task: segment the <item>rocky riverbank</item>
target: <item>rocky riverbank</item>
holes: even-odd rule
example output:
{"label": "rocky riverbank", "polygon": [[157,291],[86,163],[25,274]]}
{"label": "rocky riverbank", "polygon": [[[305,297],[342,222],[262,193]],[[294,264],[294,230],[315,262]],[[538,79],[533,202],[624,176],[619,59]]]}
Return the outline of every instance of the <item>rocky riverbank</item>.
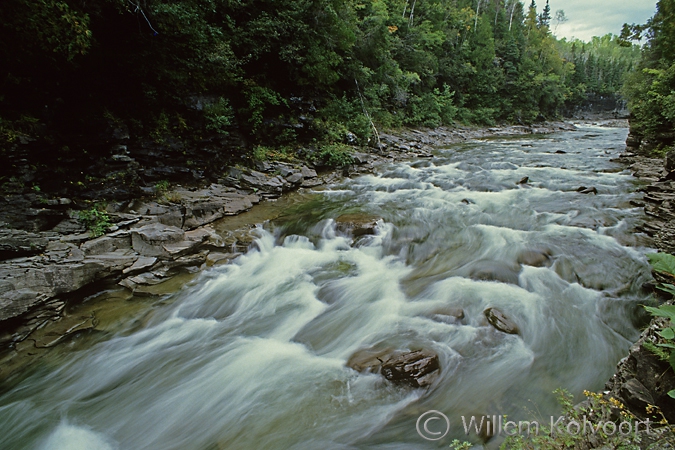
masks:
{"label": "rocky riverbank", "polygon": [[[643,345],[647,342],[654,344],[658,340],[657,331],[663,329],[666,319],[656,317],[643,332],[640,338],[631,348],[628,356],[620,361],[615,374],[606,385],[606,394],[620,400],[639,418],[651,417],[661,419],[659,415],[649,415],[650,405],[657,406],[669,423],[675,423],[675,399],[668,396],[668,392],[675,388],[675,375],[668,362],[660,359]],[[644,156],[631,152],[632,148],[628,146],[628,151],[621,155],[621,160],[628,164],[634,176],[647,184],[640,190],[644,192],[643,201],[634,205],[644,208],[646,214],[650,219],[635,231],[642,232],[651,237],[653,245],[660,252],[675,253],[675,181],[675,166],[669,158],[656,158]],[[672,283],[672,280],[665,280],[660,273],[653,273],[657,281]]]}
{"label": "rocky riverbank", "polygon": [[[637,446],[630,448],[653,449],[673,448],[675,444],[675,434],[670,424],[675,423],[675,400],[668,395],[669,390],[675,389],[675,375],[668,361],[663,360],[647,348],[659,342],[659,333],[667,324],[667,318],[654,318],[644,330],[639,339],[630,349],[628,355],[618,363],[615,373],[608,381],[602,394],[589,394],[588,399],[576,405],[573,414],[568,416],[562,427],[584,414],[588,414],[589,420],[608,420],[617,421],[625,419],[624,413],[629,412],[642,421],[648,419],[653,425],[648,433],[643,430],[630,437]],[[635,153],[629,138],[627,149],[617,161],[624,163],[645,186],[640,189],[644,193],[643,200],[632,202],[635,207],[644,207],[648,219],[634,231],[649,236],[651,245],[659,251],[671,253],[675,252],[675,174],[675,165],[668,159],[645,156]],[[610,448],[610,443],[601,435],[585,434],[585,438],[575,443],[574,449]],[[661,274],[654,272],[656,282],[674,282],[664,279]],[[654,289],[655,296],[660,297],[659,291]]]}
{"label": "rocky riverbank", "polygon": [[[86,231],[78,205],[84,204],[78,199],[45,199],[34,192],[16,195],[13,201],[6,201],[2,214],[5,224],[0,231],[0,320],[3,324],[0,345],[6,350],[27,339],[36,329],[63,318],[67,302],[77,302],[82,296],[77,293],[97,282],[116,282],[132,291],[141,293],[150,286],[161,284],[180,272],[195,272],[216,263],[229,260],[246,251],[252,240],[249,226],[225,236],[218,234],[210,224],[224,217],[247,211],[260,202],[277,198],[284,193],[298,189],[315,187],[335,181],[345,175],[371,172],[377,165],[387,161],[431,156],[432,147],[481,138],[551,132],[573,129],[572,125],[560,122],[529,127],[513,126],[476,129],[467,127],[420,130],[411,129],[381,134],[379,142],[372,148],[355,148],[352,165],[341,170],[319,173],[308,164],[281,162],[259,162],[256,168],[232,168],[215,183],[208,186],[174,187],[144,198],[108,204],[106,213],[110,223],[102,236],[94,238]],[[88,326],[69,327],[64,332],[73,334],[95,326],[93,319]],[[24,229],[10,228],[7,223],[22,224]]]}

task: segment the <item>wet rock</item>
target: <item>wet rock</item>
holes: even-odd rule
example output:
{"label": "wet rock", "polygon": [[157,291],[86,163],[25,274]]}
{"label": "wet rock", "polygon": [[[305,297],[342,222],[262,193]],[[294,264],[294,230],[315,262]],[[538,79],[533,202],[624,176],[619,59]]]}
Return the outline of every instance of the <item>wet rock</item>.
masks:
{"label": "wet rock", "polygon": [[56,326],[51,327],[51,330],[33,341],[36,348],[48,348],[53,347],[59,344],[81,332],[92,330],[96,327],[97,322],[94,316],[86,316],[82,317],[66,317],[57,322]]}
{"label": "wet rock", "polygon": [[562,150],[558,150],[554,153],[559,154],[566,154],[568,153]]}
{"label": "wet rock", "polygon": [[557,258],[552,267],[555,273],[562,279],[570,283],[580,283],[580,279],[578,275],[574,266],[574,262],[570,258],[566,256],[562,256]]}
{"label": "wet rock", "polygon": [[594,187],[590,187],[580,186],[576,191],[582,194],[591,194],[589,193],[597,194],[598,192],[596,188]]}
{"label": "wet rock", "polygon": [[536,250],[526,250],[521,252],[518,256],[517,261],[520,264],[538,267],[548,266],[551,260],[551,256],[548,251]]}
{"label": "wet rock", "polygon": [[389,349],[376,350],[368,349],[356,353],[347,361],[347,366],[361,372],[379,373],[393,383],[405,385],[415,388],[430,386],[440,374],[440,366],[438,356],[431,351],[423,350],[400,352],[393,352]]}
{"label": "wet rock", "polygon": [[653,405],[658,406],[666,419],[671,423],[675,420],[675,400],[668,395],[669,390],[675,389],[675,375],[667,361],[663,361],[643,345],[648,342],[653,345],[662,341],[658,333],[667,323],[667,319],[657,317],[643,332],[640,338],[631,348],[628,355],[619,362],[615,373],[606,384],[608,395],[616,398],[627,406],[638,417],[642,419],[649,417],[659,420],[658,416],[647,411],[647,405]]}
{"label": "wet rock", "polygon": [[519,266],[500,261],[484,260],[479,260],[472,264],[473,265],[469,268],[468,277],[475,280],[484,281],[498,281],[518,285],[518,278],[520,270]]}
{"label": "wet rock", "polygon": [[523,184],[527,184],[529,181],[529,177],[526,176],[519,180],[516,184],[522,185]]}
{"label": "wet rock", "polygon": [[495,308],[488,308],[483,312],[488,321],[492,326],[498,330],[508,334],[519,334],[519,328],[515,322],[503,314],[502,312]]}
{"label": "wet rock", "polygon": [[446,306],[442,306],[434,309],[423,315],[435,321],[445,323],[451,324],[455,324],[462,320],[465,316],[463,309]]}
{"label": "wet rock", "polygon": [[353,236],[355,238],[365,235],[372,235],[376,234],[376,230],[378,218],[371,215],[354,213],[356,214],[345,214],[340,216],[335,219],[336,227],[336,231],[345,234]]}
{"label": "wet rock", "polygon": [[167,280],[169,275],[169,271],[154,270],[156,271],[144,273],[126,278],[120,281],[118,284],[127,288],[133,291],[137,290],[139,286],[150,286],[160,284]]}
{"label": "wet rock", "polygon": [[468,205],[469,204],[475,204],[475,201],[468,199],[464,198],[466,199],[462,199],[461,202]]}
{"label": "wet rock", "polygon": [[393,354],[394,350],[390,348],[369,348],[360,350],[353,354],[348,360],[346,365],[351,368],[359,372],[376,373],[380,373],[381,365]]}
{"label": "wet rock", "polygon": [[431,385],[440,373],[440,368],[438,356],[432,352],[421,350],[395,355],[382,364],[381,373],[387,379],[395,383],[409,385],[413,387],[425,387]]}

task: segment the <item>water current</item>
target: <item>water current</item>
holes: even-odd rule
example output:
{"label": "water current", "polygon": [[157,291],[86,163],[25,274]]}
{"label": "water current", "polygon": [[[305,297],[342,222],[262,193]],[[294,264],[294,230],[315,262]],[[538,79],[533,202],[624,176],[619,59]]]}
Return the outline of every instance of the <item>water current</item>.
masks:
{"label": "water current", "polygon": [[[627,129],[590,127],[551,135],[482,140],[435,150],[433,158],[388,164],[376,172],[300,195],[300,200],[252,232],[258,237],[251,250],[231,263],[207,269],[152,310],[152,314],[80,350],[68,352],[31,373],[0,395],[0,449],[159,449],[163,450],[262,449],[446,449],[453,438],[481,443],[475,432],[466,437],[460,417],[506,415],[515,420],[540,420],[560,411],[552,391],[563,387],[579,397],[584,389],[600,390],[638,334],[639,305],[647,299],[641,285],[651,278],[640,238],[631,232],[644,214],[628,202],[638,199],[638,183],[621,164],[610,161],[622,152]],[[352,354],[374,346],[403,350],[425,349],[437,353],[442,372],[430,388],[418,389],[393,384],[377,374],[356,372],[345,364]],[[416,430],[417,417],[432,409],[447,415],[451,428],[443,439],[428,442]],[[354,239],[336,228],[335,218],[346,214],[378,219],[376,233]],[[483,313],[487,307],[497,308],[518,325],[519,334],[506,334],[489,325]],[[581,186],[597,188],[597,195],[576,192]],[[539,264],[528,265],[526,255],[541,255]]]}

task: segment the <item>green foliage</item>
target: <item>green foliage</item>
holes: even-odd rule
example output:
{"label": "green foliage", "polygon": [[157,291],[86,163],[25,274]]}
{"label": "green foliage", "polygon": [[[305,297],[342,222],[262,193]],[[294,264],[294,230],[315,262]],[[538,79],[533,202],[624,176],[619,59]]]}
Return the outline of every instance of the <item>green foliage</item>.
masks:
{"label": "green foliage", "polygon": [[652,253],[646,255],[653,270],[659,272],[663,272],[669,274],[675,274],[675,256],[667,253]]}
{"label": "green foliage", "polygon": [[436,88],[431,92],[426,93],[419,97],[413,94],[408,102],[409,110],[409,115],[405,118],[405,123],[411,125],[421,125],[432,128],[438,127],[442,125],[448,125],[452,124],[457,113],[457,109],[453,104],[454,92],[451,92],[449,86],[444,85],[442,90]]}
{"label": "green foliage", "polygon": [[629,98],[629,104],[633,117],[631,129],[643,136],[653,136],[661,132],[667,132],[675,126],[675,61],[664,69],[651,68],[645,68],[631,76],[625,86],[624,92]]}
{"label": "green foliage", "polygon": [[[375,127],[423,126],[436,127],[458,121],[491,125],[503,120],[527,123],[558,116],[567,105],[581,103],[588,93],[615,93],[625,74],[635,67],[638,51],[610,35],[589,42],[557,40],[549,31],[550,12],[541,17],[514,0],[492,2],[376,0],[351,1],[329,0],[230,1],[220,0],[149,0],[140,3],[123,0],[3,0],[0,4],[0,59],[5,63],[0,70],[0,146],[8,149],[23,137],[48,134],[55,140],[87,133],[111,116],[131,126],[134,137],[152,139],[158,145],[191,144],[228,135],[237,129],[252,146],[275,146],[303,143],[368,145]],[[643,84],[652,90],[644,111],[660,110],[666,122],[675,115],[675,103],[669,90],[672,76],[667,66],[650,67]],[[653,42],[667,41],[669,19],[662,19]],[[213,99],[196,108],[196,95]],[[21,117],[39,118],[39,124],[29,125]],[[645,129],[658,129],[665,121],[645,125]],[[69,142],[58,142],[56,148],[75,147]]]}
{"label": "green foliage", "polygon": [[169,189],[170,185],[168,181],[169,180],[162,180],[158,182],[157,182],[154,187],[156,192],[160,193],[164,193]]}
{"label": "green foliage", "polygon": [[453,450],[469,450],[474,446],[470,443],[465,441],[464,442],[457,440],[459,439],[454,439],[450,444],[449,448]]}
{"label": "green foliage", "polygon": [[[664,360],[667,352],[667,360],[674,371],[675,369],[675,305],[664,304],[657,307],[643,306],[654,317],[662,317],[668,319],[670,325],[661,329],[658,333],[663,341],[652,344],[652,350]],[[656,253],[647,255],[653,270],[675,278],[675,256],[665,253]],[[656,287],[675,296],[675,287],[671,284],[661,284]],[[667,392],[670,397],[675,398],[675,390]]]}
{"label": "green foliage", "polygon": [[252,155],[254,161],[293,161],[295,158],[295,151],[290,147],[285,146],[275,147],[261,145],[257,145],[253,150]]}
{"label": "green foliage", "polygon": [[323,139],[329,142],[338,143],[346,143],[350,132],[357,138],[357,144],[366,145],[372,133],[372,129],[368,118],[366,117],[358,100],[354,99],[349,100],[345,94],[341,97],[332,99],[328,101],[321,111],[321,118],[317,125]]}
{"label": "green foliage", "polygon": [[342,144],[327,144],[320,147],[319,151],[312,155],[312,158],[315,163],[323,166],[335,168],[341,168],[353,163],[352,150],[349,146]]}
{"label": "green foliage", "polygon": [[663,149],[663,145],[673,144],[669,134],[675,125],[675,0],[658,0],[656,14],[644,25],[624,25],[621,36],[626,46],[628,40],[641,39],[644,35],[649,39],[642,49],[642,58],[636,71],[627,79],[622,92],[628,100],[628,106],[631,111],[631,133],[657,143],[656,152]]}
{"label": "green foliage", "polygon": [[86,227],[92,237],[99,237],[106,233],[111,224],[110,218],[102,205],[93,205],[90,209],[84,210],[78,212],[78,218]]}
{"label": "green foliage", "polygon": [[232,125],[234,117],[234,112],[227,99],[221,97],[215,102],[204,107],[204,114],[206,121],[206,130],[223,135],[228,135],[227,128]]}
{"label": "green foliage", "polygon": [[[605,448],[610,448],[624,450],[640,450],[641,437],[633,430],[627,434],[614,433],[610,435],[606,434],[603,427],[599,425],[615,418],[618,412],[619,419],[614,422],[624,421],[633,423],[638,419],[626,409],[624,405],[612,397],[607,398],[601,394],[584,391],[587,400],[583,406],[575,406],[574,398],[567,390],[557,388],[554,392],[561,407],[564,418],[561,428],[565,428],[571,421],[581,424],[586,420],[589,424],[588,431],[585,427],[577,433],[559,432],[562,430],[545,426],[541,426],[538,434],[508,436],[500,446],[500,450],[551,450],[597,448],[599,443]],[[590,428],[597,430],[595,436],[591,434]]]}
{"label": "green foliage", "polygon": [[[675,369],[675,328],[673,328],[673,324],[675,324],[675,305],[662,305],[657,308],[647,306],[643,307],[654,317],[664,317],[668,319],[671,326],[661,329],[658,333],[662,340],[663,341],[653,344],[664,351],[655,353],[663,358],[664,356],[663,352],[667,352],[668,355],[667,360],[674,371]],[[675,398],[675,389],[668,392],[669,397]]]}
{"label": "green foliage", "polygon": [[260,131],[266,112],[274,106],[278,106],[285,102],[281,96],[270,88],[258,86],[251,86],[245,91],[246,101],[246,106],[241,109],[241,113],[245,116],[254,133]]}

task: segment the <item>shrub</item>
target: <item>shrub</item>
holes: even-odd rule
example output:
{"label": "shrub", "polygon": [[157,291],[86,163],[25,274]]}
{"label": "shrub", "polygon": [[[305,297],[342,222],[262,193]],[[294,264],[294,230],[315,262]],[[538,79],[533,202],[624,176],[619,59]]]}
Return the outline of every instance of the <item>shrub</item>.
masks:
{"label": "shrub", "polygon": [[89,209],[80,211],[79,210],[78,216],[79,220],[83,222],[92,237],[99,237],[106,233],[111,224],[110,218],[108,214],[104,209],[102,205],[95,205]]}
{"label": "shrub", "polygon": [[349,146],[342,144],[328,144],[320,147],[319,151],[312,155],[313,162],[319,165],[328,167],[341,168],[353,163],[353,158],[351,154],[352,150]]}
{"label": "shrub", "polygon": [[234,116],[234,112],[227,99],[221,97],[215,102],[204,107],[204,114],[206,121],[206,130],[223,135],[229,134],[226,130],[232,123]]}

